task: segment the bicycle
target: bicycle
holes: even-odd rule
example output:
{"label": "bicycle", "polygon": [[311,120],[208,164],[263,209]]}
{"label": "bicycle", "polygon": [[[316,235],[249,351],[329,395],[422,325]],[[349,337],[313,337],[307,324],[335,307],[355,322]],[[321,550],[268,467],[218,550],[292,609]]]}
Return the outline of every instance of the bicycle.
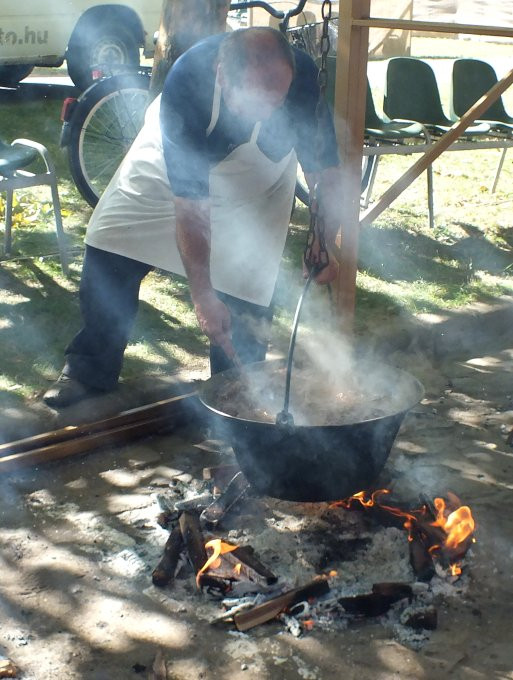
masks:
{"label": "bicycle", "polygon": [[151,69],[140,68],[137,72],[125,72],[109,75],[98,80],[76,99],[67,98],[64,103],[61,117],[63,121],[60,144],[67,149],[69,168],[74,182],[84,199],[93,207],[95,206],[142,126],[144,118],[150,81]]}
{"label": "bicycle", "polygon": [[[151,68],[142,67],[137,72],[127,71],[103,73],[78,99],[69,98],[64,102],[61,118],[63,122],[60,145],[67,148],[69,168],[76,186],[83,197],[93,208],[96,204],[143,124],[151,73]],[[292,28],[288,28],[290,18],[302,12],[307,0],[300,0],[297,6],[286,13],[276,9],[263,0],[249,0],[248,2],[231,4],[231,10],[259,7],[266,9],[272,16],[281,20],[280,29],[285,31],[291,44],[306,51],[314,58],[319,56],[319,24],[315,23]],[[309,192],[302,175],[298,174],[295,193],[297,199],[308,207],[309,201]],[[362,193],[368,185],[374,156],[365,156],[362,165]]]}

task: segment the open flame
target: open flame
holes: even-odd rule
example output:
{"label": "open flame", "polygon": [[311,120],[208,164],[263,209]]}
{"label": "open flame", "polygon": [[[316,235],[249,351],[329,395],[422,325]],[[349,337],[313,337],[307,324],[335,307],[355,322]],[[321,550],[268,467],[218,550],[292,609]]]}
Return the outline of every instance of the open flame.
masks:
{"label": "open flame", "polygon": [[461,504],[460,499],[454,494],[448,491],[446,499],[438,497],[433,500],[435,518],[433,522],[433,511],[425,505],[415,510],[407,511],[381,502],[380,497],[391,492],[387,489],[379,489],[369,494],[365,491],[361,491],[348,498],[337,502],[332,505],[350,509],[354,503],[359,503],[364,507],[369,508],[375,506],[396,516],[404,517],[404,527],[408,532],[408,538],[412,541],[412,532],[417,528],[425,530],[429,526],[438,528],[437,531],[441,530],[438,542],[434,542],[428,550],[432,554],[441,551],[453,558],[449,560],[449,568],[451,575],[455,576],[461,574],[461,568],[457,560],[467,551],[469,540],[474,540],[473,535],[475,527],[475,522],[469,507]]}
{"label": "open flame", "polygon": [[437,513],[436,521],[431,524],[441,527],[447,535],[445,546],[451,549],[455,549],[469,537],[473,533],[475,526],[475,522],[473,518],[469,507],[460,505],[457,509],[452,510],[446,503],[443,498],[435,498],[434,503]]}
{"label": "open flame", "polygon": [[[205,563],[198,572],[196,576],[196,582],[199,588],[199,579],[200,575],[210,569],[217,569],[221,564],[221,555],[235,550],[238,546],[227,543],[219,539],[212,539],[205,544],[205,548],[212,550],[212,554],[210,555]],[[241,564],[237,564],[234,570],[237,574],[237,567],[239,567],[239,573],[241,568]]]}

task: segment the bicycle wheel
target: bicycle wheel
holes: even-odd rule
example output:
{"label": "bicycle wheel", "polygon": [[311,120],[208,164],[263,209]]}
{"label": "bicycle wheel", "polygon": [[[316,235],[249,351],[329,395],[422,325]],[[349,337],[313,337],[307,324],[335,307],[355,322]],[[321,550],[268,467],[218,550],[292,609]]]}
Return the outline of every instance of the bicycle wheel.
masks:
{"label": "bicycle wheel", "polygon": [[92,85],[79,99],[70,121],[68,156],[70,171],[74,181],[81,194],[93,208],[99,199],[142,126],[147,102],[147,94],[150,80],[148,76],[137,74],[130,75],[122,74],[103,79]]}

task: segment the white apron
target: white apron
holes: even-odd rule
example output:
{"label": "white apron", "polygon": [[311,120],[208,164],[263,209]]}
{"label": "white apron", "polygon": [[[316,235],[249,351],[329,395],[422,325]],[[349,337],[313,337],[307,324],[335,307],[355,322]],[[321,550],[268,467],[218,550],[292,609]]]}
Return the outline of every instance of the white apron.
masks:
{"label": "white apron", "polygon": [[[249,141],[236,148],[209,172],[209,188],[211,207],[211,281],[215,289],[256,304],[267,306],[271,301],[287,233],[295,183],[297,164],[295,150],[278,162],[272,162],[256,146],[261,123],[257,123]],[[101,198],[89,222],[85,240],[88,245],[131,258],[180,275],[186,275],[176,243],[174,197],[170,187],[163,154],[159,118],[160,96],[148,108],[143,127]],[[211,121],[206,135],[211,134],[217,124],[221,99],[221,88],[216,81]]]}

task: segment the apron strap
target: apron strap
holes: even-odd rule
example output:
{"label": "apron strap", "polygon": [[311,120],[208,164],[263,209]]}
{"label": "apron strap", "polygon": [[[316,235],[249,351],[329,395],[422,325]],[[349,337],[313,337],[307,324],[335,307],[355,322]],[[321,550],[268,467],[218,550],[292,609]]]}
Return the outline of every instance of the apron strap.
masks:
{"label": "apron strap", "polygon": [[213,101],[212,108],[211,119],[208,127],[206,131],[206,136],[208,137],[214,129],[219,117],[221,100],[221,88],[219,80],[219,67],[218,67],[215,80]]}
{"label": "apron strap", "polygon": [[249,143],[252,144],[256,144],[260,130],[261,126],[261,121],[257,121],[254,127]]}

